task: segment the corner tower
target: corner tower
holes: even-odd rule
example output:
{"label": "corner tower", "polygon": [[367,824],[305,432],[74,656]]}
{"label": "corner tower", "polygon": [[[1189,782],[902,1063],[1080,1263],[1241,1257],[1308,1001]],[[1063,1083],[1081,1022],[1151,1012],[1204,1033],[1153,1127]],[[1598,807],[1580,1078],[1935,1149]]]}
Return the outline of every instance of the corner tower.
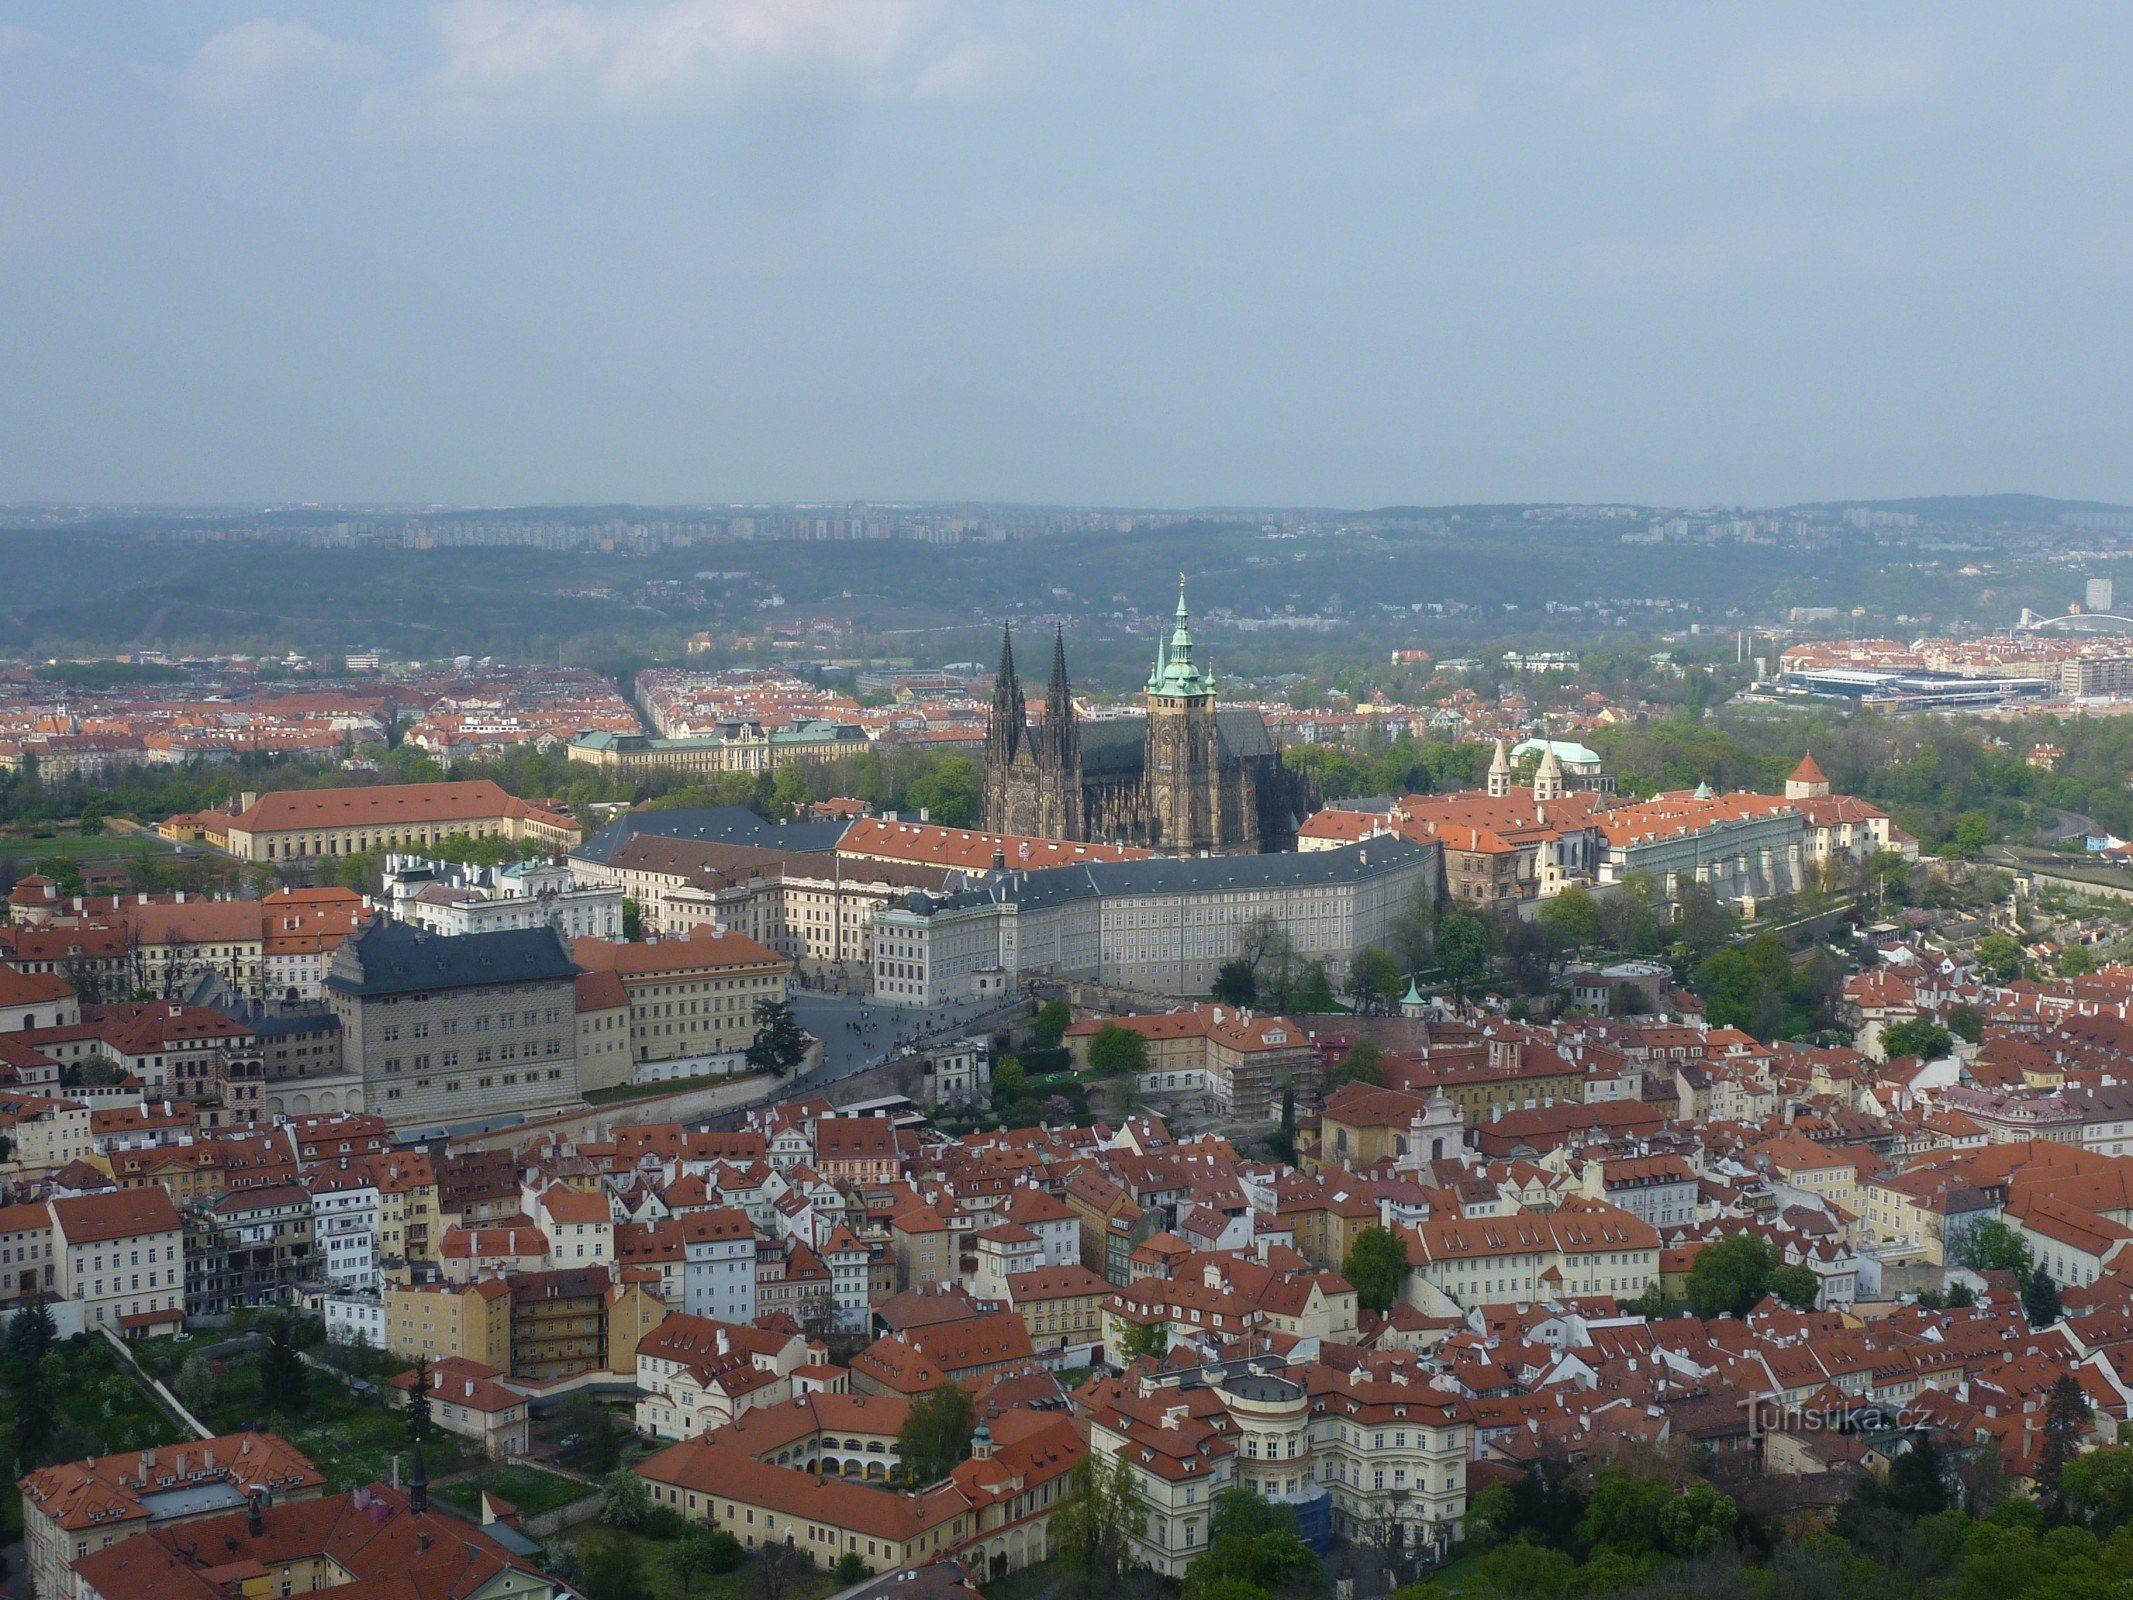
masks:
{"label": "corner tower", "polygon": [[1175,624],[1166,641],[1160,638],[1155,666],[1147,686],[1147,727],[1144,777],[1153,843],[1168,853],[1189,854],[1215,849],[1225,837],[1220,812],[1220,757],[1214,684],[1195,664],[1184,580],[1181,572]]}

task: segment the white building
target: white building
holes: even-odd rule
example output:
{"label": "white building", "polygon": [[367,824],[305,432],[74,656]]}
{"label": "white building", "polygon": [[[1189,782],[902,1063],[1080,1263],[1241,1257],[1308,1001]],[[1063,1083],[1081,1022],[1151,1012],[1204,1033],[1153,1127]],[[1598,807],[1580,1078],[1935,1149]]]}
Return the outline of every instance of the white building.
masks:
{"label": "white building", "polygon": [[680,1217],[684,1240],[684,1308],[689,1315],[737,1324],[751,1324],[756,1318],[756,1229],[745,1212],[731,1207],[687,1212]]}
{"label": "white building", "polygon": [[376,1293],[380,1286],[378,1258],[380,1195],[373,1179],[364,1171],[320,1167],[304,1174],[303,1184],[311,1195],[316,1262],[321,1275],[338,1288],[365,1294]]}
{"label": "white building", "polygon": [[185,1288],[182,1218],[168,1191],[158,1185],[143,1188],[57,1199],[49,1203],[54,1222],[55,1289],[61,1298],[82,1303],[84,1327],[114,1326],[130,1333],[174,1330],[184,1320]]}
{"label": "white building", "polygon": [[382,1349],[385,1343],[385,1321],[382,1301],[374,1295],[342,1294],[326,1294],[317,1297],[314,1303],[324,1322],[328,1342],[356,1347]]}
{"label": "white building", "polygon": [[623,892],[619,885],[579,883],[567,867],[534,861],[499,867],[475,866],[396,854],[388,856],[383,880],[386,899],[394,917],[438,933],[451,935],[553,925],[568,939],[591,937],[621,939]]}

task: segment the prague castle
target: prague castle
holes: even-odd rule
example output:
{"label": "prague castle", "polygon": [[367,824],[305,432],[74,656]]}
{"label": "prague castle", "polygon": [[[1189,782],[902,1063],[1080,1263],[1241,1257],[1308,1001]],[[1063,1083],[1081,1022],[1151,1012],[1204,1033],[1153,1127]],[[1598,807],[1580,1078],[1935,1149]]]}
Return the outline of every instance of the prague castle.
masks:
{"label": "prague castle", "polygon": [[1311,808],[1307,785],[1284,768],[1262,716],[1252,707],[1218,707],[1213,679],[1195,663],[1182,577],[1174,628],[1159,639],[1143,715],[1081,722],[1073,708],[1062,635],[1056,642],[1042,721],[1032,727],[1014,664],[1011,635],[1005,633],[986,744],[982,826],[991,831],[1066,840],[1144,845],[1171,854],[1267,852],[1292,848],[1300,818]]}

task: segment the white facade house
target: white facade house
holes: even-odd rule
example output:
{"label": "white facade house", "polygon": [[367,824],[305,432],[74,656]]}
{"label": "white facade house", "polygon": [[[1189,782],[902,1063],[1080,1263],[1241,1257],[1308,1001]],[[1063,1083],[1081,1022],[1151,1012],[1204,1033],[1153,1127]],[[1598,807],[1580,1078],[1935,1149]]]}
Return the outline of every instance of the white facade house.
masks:
{"label": "white facade house", "polygon": [[394,917],[437,933],[451,935],[553,925],[567,940],[582,937],[622,939],[623,891],[619,885],[580,883],[567,867],[534,861],[499,867],[475,866],[398,854],[388,856],[383,877],[385,896]]}
{"label": "white facade house", "polygon": [[756,1229],[746,1213],[732,1207],[688,1212],[681,1217],[684,1241],[684,1301],[687,1314],[735,1324],[751,1324],[757,1315],[756,1270]]}
{"label": "white facade house", "polygon": [[385,1341],[385,1320],[382,1300],[373,1295],[343,1294],[320,1295],[314,1304],[323,1318],[327,1340],[332,1343],[357,1347],[383,1349]]}
{"label": "white facade house", "polygon": [[337,1288],[362,1294],[376,1294],[380,1286],[378,1255],[380,1196],[374,1182],[365,1174],[328,1168],[307,1173],[304,1180],[312,1201],[316,1262],[321,1275]]}

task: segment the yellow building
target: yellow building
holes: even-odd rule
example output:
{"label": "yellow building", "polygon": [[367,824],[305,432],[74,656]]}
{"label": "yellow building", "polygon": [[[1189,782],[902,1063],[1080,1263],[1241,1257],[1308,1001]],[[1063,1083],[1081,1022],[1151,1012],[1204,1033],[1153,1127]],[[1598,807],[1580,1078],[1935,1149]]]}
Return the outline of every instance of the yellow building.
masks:
{"label": "yellow building", "polygon": [[455,833],[569,850],[582,841],[582,831],[573,819],[514,798],[491,780],[277,791],[255,798],[227,827],[230,853],[248,861],[281,861],[387,851],[420,852]]}
{"label": "yellow building", "polygon": [[629,1041],[633,1064],[741,1053],[755,1040],[757,1004],[786,999],[793,962],[750,938],[703,927],[687,936],[663,939],[655,943],[625,943],[592,938],[574,940],[572,955],[582,969],[615,974],[627,992],[630,1006]]}
{"label": "yellow building", "polygon": [[387,1284],[383,1291],[386,1348],[394,1354],[414,1359],[453,1357],[511,1371],[512,1313],[510,1286],[501,1278],[470,1284]]}
{"label": "yellow building", "polygon": [[1427,1109],[1425,1096],[1352,1082],[1338,1087],[1325,1103],[1317,1143],[1304,1153],[1303,1166],[1310,1171],[1341,1167],[1366,1168],[1407,1154],[1407,1138],[1414,1120]]}
{"label": "yellow building", "polygon": [[696,774],[769,771],[791,762],[836,760],[865,750],[869,743],[865,729],[858,725],[812,720],[765,728],[761,723],[738,721],[720,724],[717,733],[701,737],[667,738],[602,730],[585,734],[569,743],[568,757],[618,778],[629,779],[669,772]]}

